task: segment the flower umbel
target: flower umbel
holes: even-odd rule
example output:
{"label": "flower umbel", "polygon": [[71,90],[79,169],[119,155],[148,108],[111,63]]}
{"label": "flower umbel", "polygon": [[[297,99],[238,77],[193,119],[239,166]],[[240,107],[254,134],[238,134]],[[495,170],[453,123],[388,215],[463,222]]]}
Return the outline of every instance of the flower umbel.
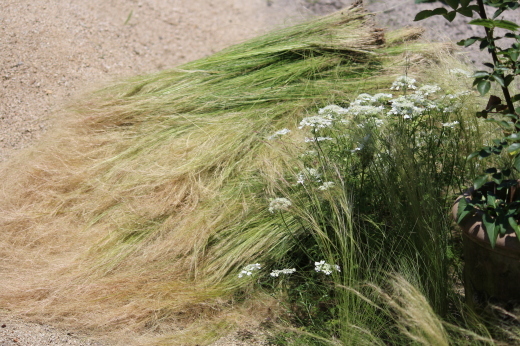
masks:
{"label": "flower umbel", "polygon": [[300,123],[299,129],[301,129],[306,126],[311,127],[315,129],[319,129],[326,128],[332,126],[332,121],[333,123],[332,117],[326,114],[322,116],[313,116],[304,118]]}
{"label": "flower umbel", "polygon": [[291,130],[290,130],[286,128],[283,129],[275,132],[275,133],[268,137],[269,140],[275,139],[283,135],[287,134],[291,132]]}
{"label": "flower umbel", "polygon": [[328,264],[323,260],[319,262],[315,262],[315,271],[324,273],[326,275],[331,275],[334,270],[338,272],[341,272],[340,267],[339,265],[333,264]]}
{"label": "flower umbel", "polygon": [[280,274],[283,274],[288,275],[293,273],[297,270],[294,268],[290,269],[273,270],[270,274],[270,276],[275,277],[279,277]]}
{"label": "flower umbel", "polygon": [[269,206],[269,210],[272,214],[276,211],[285,211],[293,204],[286,198],[273,198],[275,199],[271,199]]}
{"label": "flower umbel", "polygon": [[262,269],[261,268],[261,264],[257,263],[253,264],[250,264],[246,265],[238,275],[239,278],[241,278],[245,276],[252,276],[254,271]]}
{"label": "flower umbel", "polygon": [[393,82],[391,87],[390,88],[391,90],[410,89],[416,89],[415,82],[416,84],[416,80],[407,76],[400,76]]}

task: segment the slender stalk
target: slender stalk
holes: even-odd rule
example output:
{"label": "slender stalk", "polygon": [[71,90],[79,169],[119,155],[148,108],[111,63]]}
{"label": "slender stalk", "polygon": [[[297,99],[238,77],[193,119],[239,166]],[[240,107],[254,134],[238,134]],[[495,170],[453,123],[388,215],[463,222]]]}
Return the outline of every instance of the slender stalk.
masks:
{"label": "slender stalk", "polygon": [[[489,51],[492,56],[493,62],[495,66],[499,65],[500,63],[496,52],[496,48],[493,36],[493,31],[491,28],[485,27],[486,36],[491,45],[490,46]],[[502,91],[509,111],[512,114],[516,114],[514,106],[507,86],[501,86]],[[479,14],[482,19],[487,19],[487,16],[483,1],[484,0],[477,0],[479,8]],[[504,78],[503,72],[498,72],[500,77]]]}

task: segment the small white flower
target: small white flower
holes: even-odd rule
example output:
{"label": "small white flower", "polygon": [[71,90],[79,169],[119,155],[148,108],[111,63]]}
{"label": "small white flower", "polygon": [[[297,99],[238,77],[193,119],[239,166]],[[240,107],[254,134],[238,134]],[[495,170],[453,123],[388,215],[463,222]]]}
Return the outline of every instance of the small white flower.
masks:
{"label": "small white flower", "polygon": [[369,94],[365,93],[361,93],[363,94],[358,95],[356,99],[352,102],[352,105],[364,106],[368,106],[372,105],[375,101],[374,97]]}
{"label": "small white flower", "polygon": [[276,211],[285,211],[293,204],[286,198],[273,198],[275,199],[271,199],[269,206],[269,210],[272,214]]}
{"label": "small white flower", "polygon": [[454,121],[452,122],[442,123],[443,128],[444,127],[448,127],[453,128],[456,127],[454,126],[460,123],[458,121]]}
{"label": "small white flower", "polygon": [[270,140],[280,137],[278,136],[281,136],[287,134],[291,132],[292,131],[284,127],[284,129],[277,131],[272,135],[267,138]]}
{"label": "small white flower", "polygon": [[244,267],[238,275],[239,278],[241,278],[245,276],[252,276],[254,271],[260,270],[261,269],[261,265],[258,263],[254,263],[256,264],[249,264]]}
{"label": "small white flower", "polygon": [[288,275],[293,273],[297,271],[296,270],[295,268],[292,268],[290,269],[274,270],[269,274],[273,277],[279,277],[280,274],[284,274]]}
{"label": "small white flower", "polygon": [[300,123],[299,129],[301,129],[306,126],[311,127],[315,129],[319,129],[326,128],[332,126],[333,118],[329,115],[325,115],[321,116],[313,116],[304,118]]}
{"label": "small white flower", "polygon": [[393,96],[392,94],[384,93],[378,93],[373,96],[373,97],[376,103],[380,103],[379,104],[388,102]]}
{"label": "small white flower", "polygon": [[321,182],[321,174],[319,173],[317,169],[311,168],[304,168],[304,170],[297,175],[297,183],[298,183],[303,185],[306,179],[309,178],[317,182]]}
{"label": "small white flower", "polygon": [[426,109],[417,105],[426,105],[425,100],[421,95],[408,95],[406,96],[401,96],[395,99],[391,100],[391,110],[386,115],[392,115],[403,116],[406,120],[414,116],[422,114]]}
{"label": "small white flower", "polygon": [[315,271],[324,273],[326,275],[330,275],[335,269],[337,272],[341,272],[340,267],[339,265],[333,264],[328,264],[323,260],[319,262],[315,262]]}
{"label": "small white flower", "polygon": [[352,153],[354,153],[363,149],[364,147],[363,143],[362,145],[361,143],[359,146],[352,150],[349,151]]}
{"label": "small white flower", "polygon": [[437,92],[441,90],[441,89],[439,86],[435,85],[422,85],[416,92],[417,94],[421,94],[425,96],[428,96]]}
{"label": "small white flower", "polygon": [[390,88],[391,90],[410,89],[416,89],[415,85],[416,81],[415,79],[407,76],[400,76],[393,82],[391,87]]}
{"label": "small white flower", "polygon": [[364,105],[351,105],[347,110],[349,114],[356,116],[373,117],[377,117],[381,115],[384,109],[384,107],[382,106]]}
{"label": "small white flower", "polygon": [[342,107],[335,105],[329,105],[325,107],[320,109],[318,112],[319,115],[326,115],[334,117],[337,117],[341,115],[346,114],[346,109]]}
{"label": "small white flower", "polygon": [[336,185],[335,184],[334,182],[324,182],[323,185],[319,186],[318,189],[322,191],[328,190],[330,188]]}

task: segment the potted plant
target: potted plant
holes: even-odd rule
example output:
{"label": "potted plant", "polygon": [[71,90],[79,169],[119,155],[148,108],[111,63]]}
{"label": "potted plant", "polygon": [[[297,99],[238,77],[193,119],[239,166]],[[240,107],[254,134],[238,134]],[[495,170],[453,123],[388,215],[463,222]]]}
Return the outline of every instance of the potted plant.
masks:
{"label": "potted plant", "polygon": [[[520,301],[520,180],[513,179],[515,171],[520,172],[520,107],[515,107],[515,103],[520,101],[520,94],[512,95],[510,91],[516,76],[520,75],[520,36],[517,32],[519,28],[518,24],[499,18],[506,11],[514,11],[520,7],[519,0],[443,0],[447,6],[419,12],[415,17],[416,21],[440,14],[451,22],[458,15],[479,18],[471,20],[468,24],[482,26],[486,34],[481,37],[473,36],[457,43],[462,46],[467,47],[478,42],[481,50],[487,49],[492,61],[484,63],[488,70],[475,71],[473,84],[481,95],[489,94],[492,84],[498,85],[502,92],[503,100],[500,96],[491,95],[486,107],[475,115],[493,123],[499,128],[498,138],[491,140],[490,144],[469,155],[468,159],[502,155],[506,162],[503,168],[489,167],[475,179],[472,187],[457,199],[452,209],[453,216],[463,231],[464,257],[465,262],[464,275],[464,283],[467,301],[473,304],[475,296],[482,295],[504,301]],[[512,42],[506,49],[499,45],[505,41]],[[437,0],[416,0],[416,3],[435,2]],[[494,12],[490,18],[487,13],[491,8]]]}

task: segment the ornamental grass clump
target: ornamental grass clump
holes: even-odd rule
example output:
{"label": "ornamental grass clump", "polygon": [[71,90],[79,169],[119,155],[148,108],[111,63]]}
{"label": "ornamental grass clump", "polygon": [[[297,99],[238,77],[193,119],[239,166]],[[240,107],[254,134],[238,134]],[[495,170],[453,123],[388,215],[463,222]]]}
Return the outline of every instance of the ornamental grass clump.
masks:
{"label": "ornamental grass clump", "polygon": [[[453,193],[463,185],[467,162],[465,158],[466,149],[461,140],[474,124],[463,115],[471,95],[469,91],[462,89],[449,94],[436,84],[421,85],[413,77],[398,76],[393,83],[389,83],[386,90],[394,92],[362,93],[343,105],[328,105],[302,120],[298,129],[302,134],[293,138],[302,138],[307,152],[298,158],[300,170],[286,175],[277,188],[278,194],[291,201],[291,208],[280,210],[272,216],[278,217],[282,230],[293,238],[297,246],[284,261],[284,265],[295,266],[300,276],[285,279],[288,295],[302,295],[301,288],[308,286],[306,308],[319,310],[319,304],[336,307],[326,314],[328,319],[336,322],[328,328],[329,333],[341,335],[341,340],[348,344],[389,340],[401,342],[409,337],[400,333],[393,335],[384,335],[384,322],[375,316],[378,310],[387,310],[387,302],[377,303],[366,297],[374,293],[364,287],[364,282],[385,286],[388,272],[402,273],[403,262],[419,269],[412,277],[421,290],[422,298],[435,313],[445,317],[452,288],[448,275],[450,226],[444,211]],[[322,338],[326,336],[302,317],[300,321]],[[311,318],[325,323],[324,317],[315,311]],[[301,303],[294,298],[294,311],[302,309]],[[288,146],[289,137],[281,137],[277,140]],[[356,315],[357,310],[368,311],[364,316]],[[322,277],[313,275],[313,271],[326,274]],[[399,85],[405,80],[406,86]]]}

